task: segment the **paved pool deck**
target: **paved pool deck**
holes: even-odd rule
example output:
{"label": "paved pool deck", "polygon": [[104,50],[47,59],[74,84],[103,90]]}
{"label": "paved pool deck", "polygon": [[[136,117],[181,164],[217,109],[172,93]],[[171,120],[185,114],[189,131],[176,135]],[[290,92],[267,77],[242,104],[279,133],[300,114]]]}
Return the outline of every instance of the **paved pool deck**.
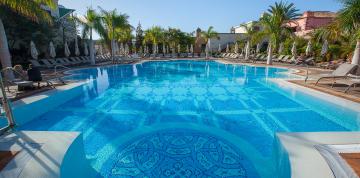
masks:
{"label": "paved pool deck", "polygon": [[8,151],[19,152],[4,168],[0,173],[0,177],[8,178],[13,177],[23,178],[36,177],[44,177],[48,178],[57,177],[65,177],[70,175],[77,177],[92,177],[92,172],[86,161],[84,151],[83,153],[82,135],[78,132],[53,132],[31,131],[19,131],[3,135],[0,138],[0,151]]}

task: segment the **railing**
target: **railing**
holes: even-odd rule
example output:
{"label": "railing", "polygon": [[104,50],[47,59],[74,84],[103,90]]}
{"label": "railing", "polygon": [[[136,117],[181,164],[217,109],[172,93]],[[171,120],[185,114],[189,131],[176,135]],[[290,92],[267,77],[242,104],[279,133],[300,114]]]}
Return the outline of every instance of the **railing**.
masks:
{"label": "railing", "polygon": [[59,68],[70,69],[72,69],[63,65],[55,65],[54,70],[54,74],[56,77],[55,78],[59,80],[61,83],[65,84],[65,82],[61,77],[60,75],[59,77],[59,74],[57,70]]}
{"label": "railing", "polygon": [[0,75],[0,85],[2,97],[1,95],[1,117],[5,116],[7,120],[7,126],[0,128],[0,135],[1,135],[7,131],[15,126],[15,122],[11,106],[10,102],[7,97],[4,84],[3,85],[2,75]]}
{"label": "railing", "polygon": [[54,74],[57,74],[57,68],[72,69],[63,65],[55,65],[54,70]]}

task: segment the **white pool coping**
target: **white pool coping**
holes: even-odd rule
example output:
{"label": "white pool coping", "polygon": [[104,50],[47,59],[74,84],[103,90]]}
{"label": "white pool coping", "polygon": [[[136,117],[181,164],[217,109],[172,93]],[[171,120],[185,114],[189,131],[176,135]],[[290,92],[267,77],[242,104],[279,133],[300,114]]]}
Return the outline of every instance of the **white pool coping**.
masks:
{"label": "white pool coping", "polygon": [[[48,178],[57,177],[65,177],[69,175],[91,177],[91,172],[87,163],[83,149],[82,138],[81,132],[60,132],[26,131],[18,131],[0,137],[0,151],[20,151],[6,166],[0,173],[0,177],[4,177],[8,178],[15,177],[23,178],[34,177],[44,177]],[[35,147],[34,145],[39,145]]]}
{"label": "white pool coping", "polygon": [[17,107],[17,106],[29,104],[43,99],[47,98],[56,93],[57,93],[74,88],[82,85],[88,82],[74,82],[76,83],[72,83],[61,86],[59,86],[54,89],[38,93],[21,99],[17,100],[12,103],[13,105],[13,106]]}
{"label": "white pool coping", "polygon": [[286,79],[277,79],[273,78],[275,79],[269,79],[269,81],[271,81],[277,84],[282,88],[289,88],[297,90],[312,96],[314,97],[321,98],[321,99],[331,103],[333,103],[340,106],[351,109],[351,110],[358,111],[360,112],[360,103],[359,103],[343,98],[333,95],[320,91],[314,89],[299,85],[286,81]]}
{"label": "white pool coping", "polygon": [[325,144],[351,144],[360,143],[360,132],[305,132],[297,133],[277,133],[276,135],[281,145],[287,152],[290,163],[290,173],[292,178],[334,178],[332,171],[325,160],[322,156],[314,146],[314,145]]}
{"label": "white pool coping", "polygon": [[[349,144],[360,143],[360,132],[300,132],[296,133],[292,132],[293,133],[276,133],[278,143],[277,147],[283,147],[276,150],[284,150],[284,152],[277,155],[286,155],[286,157],[280,156],[276,158],[278,162],[281,162],[283,167],[287,165],[282,164],[286,161],[280,159],[288,159],[289,163],[290,175],[293,178],[334,178],[332,171],[325,160],[314,146],[314,145],[325,144]],[[360,103],[359,103],[326,93],[289,82],[283,79],[268,79],[283,88],[293,89],[335,104],[356,111],[360,111]]]}

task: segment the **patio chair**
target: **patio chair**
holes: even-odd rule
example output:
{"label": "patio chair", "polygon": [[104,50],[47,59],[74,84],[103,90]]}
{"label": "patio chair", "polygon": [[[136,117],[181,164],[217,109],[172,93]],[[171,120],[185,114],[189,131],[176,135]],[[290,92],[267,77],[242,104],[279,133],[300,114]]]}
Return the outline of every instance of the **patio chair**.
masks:
{"label": "patio chair", "polygon": [[40,87],[40,82],[46,82],[47,84],[47,86],[49,86],[53,88],[55,88],[55,87],[52,82],[48,80],[44,80],[44,78],[43,78],[41,73],[39,69],[35,67],[30,67],[27,71],[27,73],[29,81],[36,82],[38,83],[38,87]]}
{"label": "patio chair", "polygon": [[330,79],[343,78],[347,76],[352,72],[357,69],[358,65],[345,63],[341,65],[337,68],[337,69],[330,73],[325,74],[311,75],[307,75],[305,79],[305,84],[309,78],[312,78],[316,80],[315,86],[316,85],[321,81],[319,80],[326,79]]}
{"label": "patio chair", "polygon": [[10,71],[14,73],[14,78],[8,78],[5,76],[7,75],[3,75],[3,80],[6,87],[9,92],[10,92],[10,87],[11,85],[15,85],[18,87],[18,91],[21,91],[26,89],[27,88],[33,88],[33,83],[31,80],[27,80],[27,78],[26,74],[24,75],[21,71],[13,70],[15,69],[11,67],[8,67],[4,68],[0,71],[4,74]]}

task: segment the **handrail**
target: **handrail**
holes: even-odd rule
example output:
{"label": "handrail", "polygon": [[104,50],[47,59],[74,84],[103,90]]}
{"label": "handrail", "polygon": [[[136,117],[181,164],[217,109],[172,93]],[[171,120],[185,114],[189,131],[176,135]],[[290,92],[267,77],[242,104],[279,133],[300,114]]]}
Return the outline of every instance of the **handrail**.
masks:
{"label": "handrail", "polygon": [[[8,123],[8,124],[5,128],[1,128],[0,131],[1,132],[0,134],[2,134],[9,129],[14,127],[15,125],[14,114],[13,116],[12,108],[10,102],[12,102],[8,100],[7,95],[5,89],[5,85],[4,87],[2,77],[0,74],[0,88],[2,95],[1,103],[5,113]],[[7,70],[9,69],[4,68]]]}
{"label": "handrail", "polygon": [[305,83],[306,83],[309,77],[309,66],[310,65],[306,64],[306,72]]}
{"label": "handrail", "polygon": [[55,65],[54,69],[54,73],[57,74],[57,68],[60,67],[67,69],[72,69],[63,65],[57,65],[59,64]]}

